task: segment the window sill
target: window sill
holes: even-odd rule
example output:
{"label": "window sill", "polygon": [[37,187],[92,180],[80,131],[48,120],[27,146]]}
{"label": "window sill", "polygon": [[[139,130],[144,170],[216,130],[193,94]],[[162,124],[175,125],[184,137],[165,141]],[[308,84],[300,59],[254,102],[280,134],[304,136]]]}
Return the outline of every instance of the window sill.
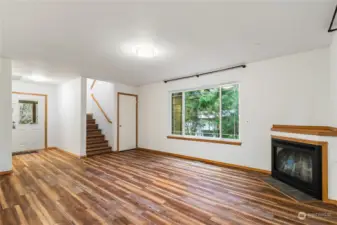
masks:
{"label": "window sill", "polygon": [[240,146],[242,145],[242,142],[236,141],[229,141],[221,139],[211,139],[201,138],[197,138],[182,136],[176,136],[171,135],[167,136],[167,139],[185,140],[187,141],[204,142],[211,143],[222,144],[226,144]]}

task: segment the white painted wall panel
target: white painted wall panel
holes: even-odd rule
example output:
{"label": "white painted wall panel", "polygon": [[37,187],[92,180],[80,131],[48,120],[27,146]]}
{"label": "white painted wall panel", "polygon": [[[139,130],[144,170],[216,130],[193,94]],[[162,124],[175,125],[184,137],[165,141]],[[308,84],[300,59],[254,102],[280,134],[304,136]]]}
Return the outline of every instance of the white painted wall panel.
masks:
{"label": "white painted wall panel", "polygon": [[86,78],[79,77],[62,84],[58,88],[58,103],[59,125],[59,132],[60,142],[58,147],[64,150],[80,156],[86,154],[86,92]]}
{"label": "white painted wall panel", "polygon": [[7,59],[0,58],[0,171],[8,171],[12,169],[12,152],[11,148],[12,130],[12,113],[11,90],[12,85],[11,80],[11,60]]}

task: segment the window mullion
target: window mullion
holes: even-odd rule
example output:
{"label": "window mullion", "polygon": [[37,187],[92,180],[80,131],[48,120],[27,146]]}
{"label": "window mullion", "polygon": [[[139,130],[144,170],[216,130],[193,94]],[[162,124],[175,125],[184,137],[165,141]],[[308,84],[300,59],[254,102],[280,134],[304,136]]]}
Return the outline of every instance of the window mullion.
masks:
{"label": "window mullion", "polygon": [[185,92],[182,92],[182,135],[185,135]]}
{"label": "window mullion", "polygon": [[219,96],[220,100],[219,105],[219,138],[222,138],[222,89],[220,85],[219,90]]}

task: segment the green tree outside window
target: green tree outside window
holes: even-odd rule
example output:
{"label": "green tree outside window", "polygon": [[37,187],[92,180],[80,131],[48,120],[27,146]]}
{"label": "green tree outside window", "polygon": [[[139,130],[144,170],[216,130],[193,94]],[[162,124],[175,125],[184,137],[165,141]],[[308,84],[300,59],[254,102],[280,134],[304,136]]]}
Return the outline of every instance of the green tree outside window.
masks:
{"label": "green tree outside window", "polygon": [[[217,138],[239,139],[239,92],[237,84],[232,84],[213,88],[174,93],[172,95],[172,134],[179,135],[184,135]],[[183,116],[183,111],[184,113],[184,119]]]}

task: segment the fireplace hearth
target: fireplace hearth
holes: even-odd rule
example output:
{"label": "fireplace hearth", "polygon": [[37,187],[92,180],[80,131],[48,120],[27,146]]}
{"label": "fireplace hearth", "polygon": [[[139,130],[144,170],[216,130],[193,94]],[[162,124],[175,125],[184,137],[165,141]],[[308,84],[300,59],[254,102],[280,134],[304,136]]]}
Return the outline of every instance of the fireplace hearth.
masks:
{"label": "fireplace hearth", "polygon": [[272,141],[272,177],[273,177],[298,189],[317,199],[322,200],[322,146],[277,139],[273,138]]}

